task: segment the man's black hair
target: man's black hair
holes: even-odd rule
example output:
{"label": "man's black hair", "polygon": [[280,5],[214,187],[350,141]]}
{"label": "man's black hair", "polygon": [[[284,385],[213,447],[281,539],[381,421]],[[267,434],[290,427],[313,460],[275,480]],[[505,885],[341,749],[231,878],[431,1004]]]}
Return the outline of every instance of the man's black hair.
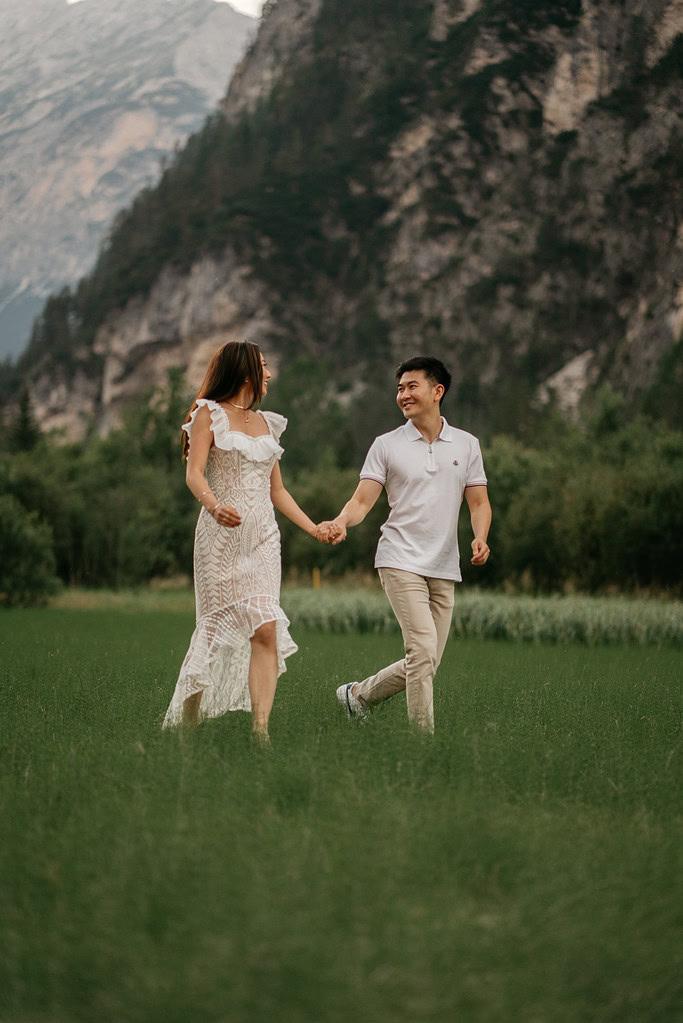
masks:
{"label": "man's black hair", "polygon": [[397,369],[396,374],[396,379],[399,380],[404,373],[412,371],[422,370],[427,378],[433,385],[440,384],[444,387],[444,393],[442,399],[448,391],[452,380],[450,373],[442,362],[436,358],[425,356],[417,356],[402,362]]}

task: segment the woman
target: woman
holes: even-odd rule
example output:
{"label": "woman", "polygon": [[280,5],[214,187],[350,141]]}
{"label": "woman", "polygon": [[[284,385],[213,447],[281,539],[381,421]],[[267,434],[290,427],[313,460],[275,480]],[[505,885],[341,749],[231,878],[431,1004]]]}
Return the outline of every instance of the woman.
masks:
{"label": "woman", "polygon": [[274,507],[313,537],[317,528],[283,486],[278,460],[284,451],[278,442],[288,420],[276,413],[253,411],[267,391],[270,373],[257,345],[248,341],[226,343],[211,359],[202,387],[183,425],[183,455],[187,458],[186,485],[202,505],[195,533],[194,570],[197,622],[163,726],[197,723],[199,717],[214,717],[230,710],[252,710],[252,733],[256,739],[268,743],[268,723],[278,676],[286,670],[284,660],[298,649],[288,633],[289,622],[279,604],[281,566],[280,537],[274,514]]}

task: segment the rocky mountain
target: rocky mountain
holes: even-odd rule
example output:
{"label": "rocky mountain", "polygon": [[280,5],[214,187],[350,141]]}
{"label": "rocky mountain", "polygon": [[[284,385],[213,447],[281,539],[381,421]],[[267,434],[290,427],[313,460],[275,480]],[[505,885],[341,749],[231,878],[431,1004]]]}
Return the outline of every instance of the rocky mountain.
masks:
{"label": "rocky mountain", "polygon": [[27,342],[32,320],[52,290],[77,281],[91,265],[115,213],[143,187],[158,180],[160,163],[169,158],[176,146],[197,130],[225,91],[233,68],[243,53],[256,24],[224,3],[202,0],[93,0],[69,5],[65,0],[23,0],[0,5],[0,246],[0,356],[18,352]]}
{"label": "rocky mountain", "polygon": [[52,297],[21,369],[44,427],[64,427],[72,436],[116,422],[122,410],[179,364],[195,387],[209,354],[224,340],[242,336],[258,340],[281,373],[276,383],[294,420],[315,421],[333,408],[353,411],[338,439],[346,451],[360,449],[383,419],[395,362],[420,350],[443,357],[455,371],[454,415],[462,426],[480,431],[532,429],[539,410],[553,402],[568,415],[579,415],[597,388],[607,381],[633,409],[675,407],[683,364],[683,294],[681,213],[683,4],[681,0],[379,0],[351,5],[341,0],[270,0],[255,43],[235,74],[220,111],[182,151],[156,188],[139,197],[76,292]]}

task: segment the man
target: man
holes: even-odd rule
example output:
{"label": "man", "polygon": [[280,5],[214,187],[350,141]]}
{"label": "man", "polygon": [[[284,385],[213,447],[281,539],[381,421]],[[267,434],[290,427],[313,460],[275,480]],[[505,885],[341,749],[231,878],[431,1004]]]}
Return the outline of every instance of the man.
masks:
{"label": "man", "polygon": [[368,451],[356,492],[329,526],[330,539],[336,544],[346,538],[346,529],[363,521],[385,487],[391,511],[381,530],[375,562],[384,589],[401,628],[406,656],[360,682],[347,683],[337,688],[337,698],[351,716],[367,714],[367,709],[405,689],[409,721],[428,732],[433,732],[433,680],[449,634],[454,600],[454,581],[461,581],[457,529],[463,494],[468,502],[474,536],[472,543],[472,565],[484,566],[490,554],[487,539],[492,517],[479,441],[472,435],[449,425],[441,415],[441,402],[451,383],[450,373],[438,359],[419,356],[402,363],[397,372],[397,403],[407,422],[399,428],[377,437]]}

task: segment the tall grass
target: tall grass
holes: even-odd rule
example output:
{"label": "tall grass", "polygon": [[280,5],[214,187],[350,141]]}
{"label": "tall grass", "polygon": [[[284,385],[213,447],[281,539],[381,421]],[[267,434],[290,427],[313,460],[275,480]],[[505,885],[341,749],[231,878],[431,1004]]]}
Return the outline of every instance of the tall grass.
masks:
{"label": "tall grass", "polygon": [[[579,643],[588,645],[619,644],[683,646],[683,602],[609,597],[527,597],[457,590],[452,629],[456,636],[550,643]],[[283,605],[292,620],[304,628],[335,632],[397,632],[398,626],[387,600],[381,592],[289,589],[283,592]]]}
{"label": "tall grass", "polygon": [[499,644],[461,638],[450,643],[436,682],[436,736],[430,742],[408,732],[400,696],[357,726],[338,713],[333,689],[399,655],[399,636],[294,632],[300,648],[280,681],[272,720],[273,754],[250,747],[248,715],[228,715],[188,735],[160,732],[159,725],[193,625],[191,612],[9,611],[0,620],[5,683],[0,693],[0,807],[3,835],[0,851],[0,1019],[20,1023],[271,1022],[521,1021],[672,1023],[683,1003],[680,653],[671,649]]}
{"label": "tall grass", "polygon": [[[536,597],[477,592],[457,588],[452,630],[454,636],[543,643],[577,643],[591,646],[609,644],[683,647],[683,602],[621,597],[580,597],[576,596]],[[339,633],[355,632],[396,633],[399,628],[386,597],[380,590],[288,587],[282,591],[282,604],[294,625],[312,631]],[[191,611],[195,605],[191,591],[103,591],[69,590],[56,599],[55,606],[72,609],[150,610]]]}

